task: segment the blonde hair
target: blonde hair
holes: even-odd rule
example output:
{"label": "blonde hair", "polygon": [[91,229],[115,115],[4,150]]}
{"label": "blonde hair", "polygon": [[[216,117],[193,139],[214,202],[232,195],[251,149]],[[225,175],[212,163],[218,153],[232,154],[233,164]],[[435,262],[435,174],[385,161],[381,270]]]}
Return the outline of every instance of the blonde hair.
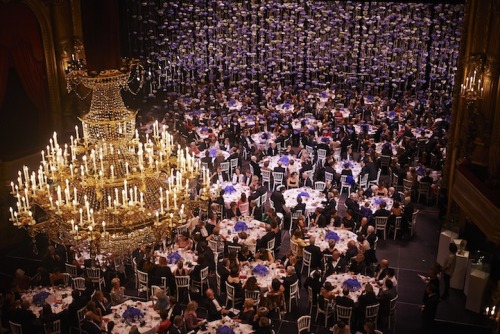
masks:
{"label": "blonde hair", "polygon": [[186,312],[193,312],[197,309],[198,305],[199,304],[195,301],[191,301],[187,304],[186,308]]}

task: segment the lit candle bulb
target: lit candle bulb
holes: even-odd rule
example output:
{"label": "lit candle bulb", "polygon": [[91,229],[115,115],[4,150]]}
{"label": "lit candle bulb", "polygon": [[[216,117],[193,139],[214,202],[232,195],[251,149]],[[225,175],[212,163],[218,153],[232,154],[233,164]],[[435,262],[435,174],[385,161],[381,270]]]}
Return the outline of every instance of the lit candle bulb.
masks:
{"label": "lit candle bulb", "polygon": [[105,233],[106,232],[105,228],[106,224],[105,221],[102,221],[103,232]]}
{"label": "lit candle bulb", "polygon": [[79,141],[79,132],[77,124],[75,127],[76,136],[76,140]]}

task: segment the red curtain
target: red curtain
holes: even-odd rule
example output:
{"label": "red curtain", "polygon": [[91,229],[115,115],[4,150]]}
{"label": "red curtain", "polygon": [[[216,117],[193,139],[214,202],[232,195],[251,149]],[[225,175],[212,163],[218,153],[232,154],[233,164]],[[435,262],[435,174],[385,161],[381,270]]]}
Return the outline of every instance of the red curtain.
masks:
{"label": "red curtain", "polygon": [[36,18],[33,13],[27,6],[17,3],[9,3],[7,4],[0,4],[0,109],[2,107],[7,84],[9,67],[14,66],[17,72],[25,90],[30,99],[40,112],[46,116],[48,113],[48,94],[44,52],[42,43],[40,27]]}

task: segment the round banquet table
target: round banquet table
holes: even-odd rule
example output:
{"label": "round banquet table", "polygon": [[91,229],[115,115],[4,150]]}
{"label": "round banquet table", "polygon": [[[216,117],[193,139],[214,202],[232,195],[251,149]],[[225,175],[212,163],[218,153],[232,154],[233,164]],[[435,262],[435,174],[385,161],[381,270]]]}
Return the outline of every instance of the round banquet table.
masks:
{"label": "round banquet table", "polygon": [[259,164],[262,168],[264,165],[264,161],[268,160],[269,162],[269,168],[273,169],[278,166],[278,161],[282,161],[282,167],[286,168],[289,164],[289,162],[292,158],[294,160],[294,164],[297,166],[297,170],[300,170],[302,166],[301,163],[300,159],[297,158],[289,155],[284,155],[282,156],[273,156],[264,158]]}
{"label": "round banquet table", "polygon": [[215,135],[216,136],[218,136],[219,130],[218,128],[208,127],[204,126],[202,127],[198,127],[196,128],[196,132],[201,139],[203,139],[208,138],[209,134],[209,131],[208,131],[210,128]]}
{"label": "round banquet table", "polygon": [[292,115],[295,111],[295,108],[293,104],[289,103],[285,103],[277,105],[276,106],[276,110],[281,113],[283,114],[286,113],[292,113]]}
{"label": "round banquet table", "polygon": [[[376,143],[376,150],[375,148],[376,153],[381,154],[383,146],[386,143],[382,142],[378,142],[380,143]],[[398,147],[395,143],[391,143],[392,148],[392,152],[394,156],[396,156],[398,151]]]}
{"label": "round banquet table", "polygon": [[213,197],[217,193],[219,189],[224,189],[224,193],[223,197],[226,208],[229,208],[232,201],[237,202],[240,198],[242,193],[246,193],[248,198],[249,192],[249,187],[245,185],[238,184],[233,184],[230,182],[224,182],[224,183],[212,185],[210,189],[210,193]]}
{"label": "round banquet table", "polygon": [[264,145],[266,149],[270,146],[271,143],[275,142],[276,136],[273,132],[257,132],[259,133],[252,134],[251,137],[254,142],[259,145]]}
{"label": "round banquet table", "polygon": [[412,128],[411,131],[414,136],[418,138],[420,138],[421,132],[424,131],[424,136],[429,139],[430,138],[433,136],[433,132],[431,130],[420,128]]}
{"label": "round banquet table", "polygon": [[357,182],[358,181],[358,177],[361,171],[362,166],[361,168],[360,164],[354,161],[347,161],[343,160],[345,161],[341,161],[335,164],[334,168],[335,168],[336,173],[340,175],[344,167],[345,162],[346,163],[349,163],[351,166],[351,168],[354,180]]}
{"label": "round banquet table", "polygon": [[242,102],[235,100],[228,100],[226,104],[228,109],[231,111],[233,111],[240,110],[242,106]]}
{"label": "round banquet table", "polygon": [[[256,241],[261,238],[266,234],[265,225],[263,222],[254,219],[250,217],[246,217],[237,221],[233,220],[225,219],[219,223],[220,229],[220,235],[224,236],[227,240],[231,241],[240,231],[244,231],[248,234],[247,242],[248,239]],[[243,226],[243,222],[247,226],[243,230],[238,227]],[[240,244],[244,241],[239,239]]]}
{"label": "round banquet table", "polygon": [[[136,325],[140,334],[152,334],[157,332],[157,329],[161,321],[159,314],[152,308],[153,302],[135,302],[131,300],[124,301],[124,303],[111,307],[112,313],[103,317],[104,322],[114,321],[115,325],[111,333],[116,334],[128,334],[132,326]],[[134,307],[140,310],[144,315],[145,326],[141,326],[139,321],[134,322],[127,324],[122,317],[123,314],[128,307]]]}
{"label": "round banquet table", "polygon": [[[276,278],[281,279],[286,276],[286,270],[274,263],[269,264],[269,262],[257,260],[248,264],[243,265],[240,270],[240,278],[244,283],[249,277],[254,276],[257,278],[258,285],[262,291],[266,291],[271,284],[273,279]],[[267,268],[267,272],[265,274],[264,272],[258,273],[253,270],[258,266],[262,271],[262,268]]]}
{"label": "round banquet table", "polygon": [[34,290],[30,290],[23,294],[20,299],[30,301],[30,309],[38,318],[42,311],[42,306],[38,306],[33,302],[33,298],[40,293],[47,294],[50,294],[46,297],[45,302],[50,305],[53,313],[58,314],[66,309],[69,304],[73,301],[72,295],[71,294],[73,289],[70,287],[58,287],[52,288],[46,287],[48,288],[35,288]]}
{"label": "round banquet table", "polygon": [[307,117],[309,118],[294,119],[292,122],[292,128],[295,130],[301,130],[302,128],[302,121],[305,121],[305,124],[308,128],[312,126],[316,128],[320,128],[322,126],[322,122],[313,118]]}
{"label": "round banquet table", "polygon": [[382,197],[374,196],[369,198],[364,201],[360,201],[359,203],[360,207],[365,205],[364,204],[368,201],[370,204],[371,211],[374,212],[379,209],[379,204],[383,201],[387,202],[386,203],[386,208],[387,210],[391,210],[393,203],[393,199],[386,197]]}
{"label": "round banquet table", "polygon": [[226,315],[223,319],[213,321],[209,322],[205,325],[206,330],[199,330],[197,334],[212,334],[216,333],[217,329],[221,328],[223,326],[228,326],[233,330],[235,334],[245,334],[254,332],[252,326],[248,324],[243,324],[235,321]]}
{"label": "round banquet table", "polygon": [[197,264],[197,256],[193,251],[189,250],[185,250],[180,248],[176,248],[175,245],[173,251],[167,252],[155,251],[155,258],[156,256],[155,262],[158,263],[159,257],[163,257],[167,258],[168,265],[172,272],[177,268],[177,261],[182,260],[184,264],[184,268],[190,269]]}
{"label": "round banquet table", "polygon": [[[308,215],[314,212],[316,208],[325,206],[320,202],[325,201],[325,195],[321,191],[306,187],[300,187],[302,188],[289,189],[284,192],[285,203],[288,208],[294,208],[297,204],[297,198],[300,194],[302,198],[302,202],[306,204],[306,211],[303,215]],[[304,194],[310,195],[308,196]]]}
{"label": "round banquet table", "polygon": [[355,302],[357,302],[359,297],[362,293],[366,284],[369,283],[373,286],[373,288],[375,295],[378,295],[379,289],[378,285],[376,283],[375,279],[371,277],[362,275],[356,275],[346,273],[342,274],[335,274],[331,275],[326,278],[326,282],[330,282],[334,287],[333,291],[337,294],[342,295],[342,287],[345,281],[349,279],[353,279],[360,283],[361,287],[358,290],[349,292],[349,297]]}
{"label": "round banquet table", "polygon": [[306,233],[309,237],[313,236],[316,238],[315,245],[320,247],[321,251],[328,249],[328,238],[334,237],[334,235],[328,233],[333,232],[340,238],[336,243],[335,247],[340,253],[344,254],[347,250],[347,245],[350,240],[357,241],[357,235],[354,233],[345,229],[312,227]]}
{"label": "round banquet table", "polygon": [[[212,159],[212,161],[215,159],[218,153],[218,152],[222,152],[223,155],[225,160],[227,160],[230,155],[230,153],[226,151],[214,149],[209,149],[209,155]],[[197,158],[201,158],[200,159],[205,157],[205,154],[206,150],[204,150],[202,151],[196,155]]]}

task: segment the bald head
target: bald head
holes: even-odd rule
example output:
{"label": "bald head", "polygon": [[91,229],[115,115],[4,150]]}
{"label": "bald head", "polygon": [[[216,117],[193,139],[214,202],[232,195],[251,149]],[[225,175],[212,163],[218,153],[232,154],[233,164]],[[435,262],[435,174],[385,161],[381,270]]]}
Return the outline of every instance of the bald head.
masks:
{"label": "bald head", "polygon": [[380,266],[385,268],[389,266],[389,261],[386,259],[382,259],[380,262]]}

